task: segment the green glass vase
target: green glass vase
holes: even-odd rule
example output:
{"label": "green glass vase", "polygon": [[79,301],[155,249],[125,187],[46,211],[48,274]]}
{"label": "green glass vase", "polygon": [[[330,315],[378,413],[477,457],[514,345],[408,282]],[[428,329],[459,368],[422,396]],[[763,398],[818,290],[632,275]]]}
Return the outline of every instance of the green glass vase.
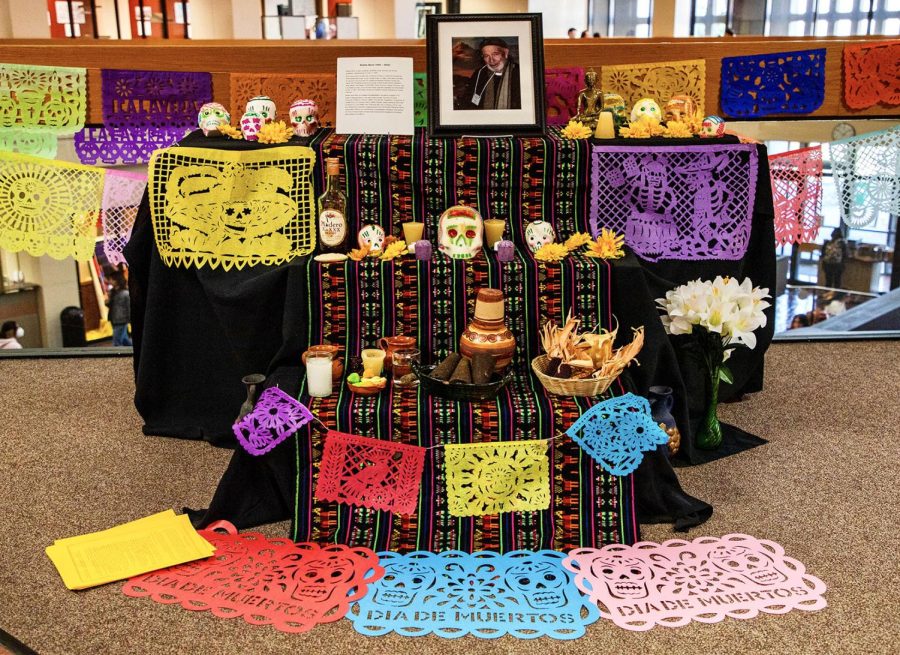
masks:
{"label": "green glass vase", "polygon": [[718,401],[718,394],[720,379],[720,366],[710,366],[710,373],[711,391],[705,415],[695,437],[695,444],[699,449],[708,450],[715,450],[721,445],[723,436],[720,422],[717,415]]}

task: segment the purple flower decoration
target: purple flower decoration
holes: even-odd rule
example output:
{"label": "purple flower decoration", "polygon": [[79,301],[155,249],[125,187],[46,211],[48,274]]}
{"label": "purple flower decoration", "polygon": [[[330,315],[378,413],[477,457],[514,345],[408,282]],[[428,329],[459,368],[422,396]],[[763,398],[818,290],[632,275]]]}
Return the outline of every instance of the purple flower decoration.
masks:
{"label": "purple flower decoration", "polygon": [[263,391],[253,410],[233,426],[234,433],[242,447],[251,455],[260,455],[265,454],[313,419],[313,415],[308,408],[275,386]]}

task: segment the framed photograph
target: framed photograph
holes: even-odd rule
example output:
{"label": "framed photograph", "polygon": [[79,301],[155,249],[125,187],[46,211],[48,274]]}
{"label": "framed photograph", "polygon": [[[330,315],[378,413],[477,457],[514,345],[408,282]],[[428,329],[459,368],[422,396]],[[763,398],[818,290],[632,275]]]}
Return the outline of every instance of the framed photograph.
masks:
{"label": "framed photograph", "polygon": [[417,31],[417,38],[422,39],[426,37],[426,16],[440,14],[442,9],[442,2],[416,2]]}
{"label": "framed photograph", "polygon": [[540,134],[544,129],[544,77],[541,14],[483,14],[471,15],[449,14],[426,16],[428,113],[430,134],[437,136],[461,135]]}

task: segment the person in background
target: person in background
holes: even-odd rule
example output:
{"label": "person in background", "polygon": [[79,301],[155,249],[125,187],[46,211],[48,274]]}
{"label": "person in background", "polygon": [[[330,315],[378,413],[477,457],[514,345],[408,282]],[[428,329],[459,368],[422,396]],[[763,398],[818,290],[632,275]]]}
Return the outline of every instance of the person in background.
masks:
{"label": "person in background", "polygon": [[826,287],[835,288],[841,288],[841,280],[846,260],[848,256],[848,249],[846,241],[840,228],[835,228],[831,234],[831,238],[824,243],[822,247],[822,263]]}
{"label": "person in background", "polygon": [[576,28],[572,27],[568,29],[567,34],[568,38],[572,39],[577,38],[577,32]]}
{"label": "person in background", "polygon": [[724,34],[724,36],[729,37],[733,37],[736,35],[731,27],[726,27]]}
{"label": "person in background", "polygon": [[591,34],[590,33],[588,30],[583,30],[580,36],[580,38],[591,38]]}
{"label": "person in background", "polygon": [[17,339],[24,337],[25,331],[14,321],[5,321],[0,328],[0,349],[22,349],[23,347]]}
{"label": "person in background", "polygon": [[125,282],[124,277],[120,272],[112,277],[112,288],[106,304],[109,308],[108,319],[113,327],[113,346],[133,346],[132,341],[128,333],[128,325],[130,321],[130,295]]}
{"label": "person in background", "polygon": [[794,329],[806,327],[810,327],[810,322],[809,317],[805,314],[796,314],[793,318],[789,329]]}

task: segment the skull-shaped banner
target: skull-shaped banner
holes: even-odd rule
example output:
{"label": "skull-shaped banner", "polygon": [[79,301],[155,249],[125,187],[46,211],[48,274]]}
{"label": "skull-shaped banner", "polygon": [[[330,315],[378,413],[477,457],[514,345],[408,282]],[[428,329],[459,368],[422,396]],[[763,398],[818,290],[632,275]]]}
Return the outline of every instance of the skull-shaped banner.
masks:
{"label": "skull-shaped banner", "polygon": [[51,159],[56,159],[58,142],[56,133],[44,130],[20,129],[0,129],[0,151],[12,152]]}
{"label": "skull-shaped banner", "polygon": [[437,554],[419,551],[403,555],[391,552],[379,553],[379,562],[384,568],[384,576],[373,584],[369,594],[352,606],[347,616],[358,632],[367,635],[381,635],[391,632],[406,636],[423,636],[429,634],[452,638],[468,635],[484,638],[495,638],[506,634],[527,639],[545,636],[557,639],[574,639],[584,635],[585,627],[599,619],[599,610],[580,594],[572,582],[572,575],[561,566],[564,554],[543,549],[537,552],[515,551],[503,555],[483,551],[469,554],[458,551],[447,551]]}
{"label": "skull-shaped banner", "polygon": [[455,444],[447,444],[444,448],[444,462],[447,481],[448,508],[451,515],[460,517],[479,516],[509,512],[548,509],[550,501],[549,463],[547,453],[548,441],[533,441]]}
{"label": "skull-shaped banner", "polygon": [[74,134],[84,125],[86,108],[86,69],[10,64],[0,64],[0,128],[24,128],[47,131],[57,134]]}
{"label": "skull-shaped banner", "polygon": [[135,127],[126,128],[86,127],[74,135],[74,144],[76,153],[81,163],[95,165],[125,165],[148,163],[154,151],[171,146],[191,131],[185,127],[171,128]]}
{"label": "skull-shaped banner", "polygon": [[575,584],[598,605],[602,616],[629,630],[643,631],[657,626],[677,627],[695,621],[706,623],[722,621],[726,616],[743,619],[756,617],[760,611],[779,614],[795,609],[810,611],[822,609],[828,604],[822,595],[827,588],[821,580],[807,573],[802,563],[785,555],[784,549],[776,543],[741,534],[731,534],[721,538],[700,537],[691,542],[675,539],[663,543],[639,542],[632,546],[610,545],[601,549],[585,548],[570,551],[563,565],[576,574]]}
{"label": "skull-shaped banner", "polygon": [[127,263],[122,253],[130,238],[140,203],[147,185],[147,178],[144,174],[113,170],[107,170],[106,175],[102,203],[102,222],[104,238],[104,251],[110,263],[114,265]]}
{"label": "skull-shaped banner", "polygon": [[80,261],[88,261],[93,256],[96,236],[96,227],[100,214],[105,170],[14,153],[0,152],[0,246],[12,252],[24,251],[33,256],[49,255],[57,260],[72,257]]}
{"label": "skull-shaped banner", "polygon": [[833,142],[829,144],[834,178],[838,189],[842,219],[849,225],[860,228],[875,221],[880,213],[900,215],[900,126],[889,129],[865,134]]}
{"label": "skull-shaped banner", "polygon": [[775,217],[775,233],[776,243],[780,244],[813,242],[818,234],[822,219],[822,182],[823,164],[821,146],[816,146],[770,156],[769,160]]}
{"label": "skull-shaped banner", "polygon": [[156,152],[150,162],[150,202],[156,243],[161,257],[168,266],[222,267],[226,270],[259,264],[276,265],[310,253],[315,247],[313,182],[311,174],[316,155],[310,148],[293,146],[251,151],[225,151],[212,149],[175,147]]}
{"label": "skull-shaped banner", "polygon": [[544,81],[545,100],[547,114],[546,121],[548,125],[566,125],[578,112],[578,96],[584,84],[584,69],[576,67],[569,68],[545,68]]}
{"label": "skull-shaped banner", "polygon": [[102,112],[104,124],[108,127],[130,128],[135,127],[195,127],[201,106],[212,100],[212,78],[210,73],[130,70],[113,70],[103,69],[102,73]]}
{"label": "skull-shaped banner", "polygon": [[416,446],[389,442],[329,430],[320,467],[315,496],[320,501],[333,501],[401,514],[412,514],[416,511],[426,449]]}
{"label": "skull-shaped banner", "polygon": [[744,256],[749,242],[755,198],[758,154],[755,144],[715,144],[699,146],[624,147],[594,146],[592,152],[591,206],[590,213],[591,229],[596,236],[604,226],[625,234],[625,241],[639,256],[649,261],[664,259],[698,260],[711,259],[738,260]]}
{"label": "skull-shaped banner", "polygon": [[310,543],[294,543],[287,539],[269,539],[260,533],[248,532],[239,534],[230,523],[221,522],[198,533],[217,549],[212,557],[134,577],[123,585],[123,594],[133,597],[146,597],[163,604],[179,603],[184,609],[195,611],[209,610],[219,618],[243,617],[246,622],[255,625],[270,625],[279,631],[291,633],[307,632],[319,624],[337,621],[345,615],[351,603],[365,596],[369,585],[384,574],[375,553],[366,548],[352,548],[342,545],[321,546]]}
{"label": "skull-shaped banner", "polygon": [[276,387],[270,387],[262,392],[252,411],[233,426],[233,431],[240,445],[251,455],[261,455],[267,453],[313,419],[313,415],[308,408],[297,400]]}
{"label": "skull-shaped banner", "polygon": [[706,94],[706,71],[704,59],[665,62],[650,62],[646,63],[602,66],[600,87],[605,91],[620,94],[629,108],[643,98],[650,98],[662,106],[672,97],[678,95],[686,95],[692,98],[700,112],[704,113]]}
{"label": "skull-shaped banner", "polygon": [[900,45],[900,40],[882,43],[845,45],[843,51],[844,89],[844,100],[848,107],[855,109],[865,109],[880,103],[893,106],[900,105]]}
{"label": "skull-shaped banner", "polygon": [[777,114],[803,114],[813,112],[822,105],[825,95],[825,69],[826,49],[819,49],[723,58],[721,68],[721,107],[727,116],[746,118]]}
{"label": "skull-shaped banner", "polygon": [[571,438],[609,473],[622,476],[632,473],[641,463],[644,451],[648,451],[668,442],[668,434],[652,419],[650,405],[646,398],[627,393],[622,396],[609,399],[594,405],[566,430],[566,434]]}

